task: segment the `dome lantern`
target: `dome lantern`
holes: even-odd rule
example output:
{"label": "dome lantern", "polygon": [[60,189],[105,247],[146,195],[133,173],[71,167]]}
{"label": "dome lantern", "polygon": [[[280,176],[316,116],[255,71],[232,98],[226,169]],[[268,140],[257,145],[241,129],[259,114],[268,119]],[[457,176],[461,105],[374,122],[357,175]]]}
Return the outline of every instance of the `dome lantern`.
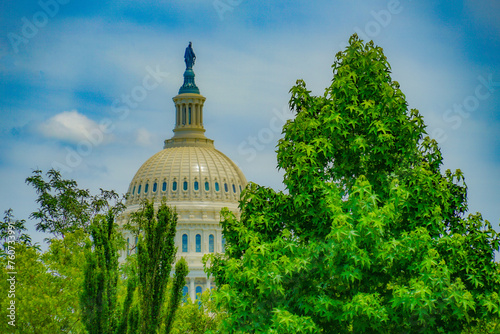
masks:
{"label": "dome lantern", "polygon": [[184,73],[184,82],[179,90],[179,94],[173,98],[176,109],[176,120],[173,138],[165,141],[165,148],[170,147],[179,143],[179,139],[185,143],[192,143],[197,139],[208,144],[210,140],[206,138],[204,134],[205,130],[203,126],[203,105],[206,99],[205,97],[201,95],[199,89],[196,85],[194,80],[195,76],[193,69],[196,57],[192,47],[192,43],[190,42],[186,49],[184,57],[186,65],[186,69]]}

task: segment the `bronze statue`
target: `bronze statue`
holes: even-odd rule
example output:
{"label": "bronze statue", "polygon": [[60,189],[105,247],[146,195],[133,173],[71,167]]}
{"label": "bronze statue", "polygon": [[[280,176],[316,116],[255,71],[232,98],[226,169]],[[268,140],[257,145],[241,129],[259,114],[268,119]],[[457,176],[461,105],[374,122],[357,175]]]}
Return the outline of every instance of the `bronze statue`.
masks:
{"label": "bronze statue", "polygon": [[189,44],[185,51],[185,55],[184,56],[186,65],[186,69],[192,69],[193,66],[195,62],[196,57],[192,47],[192,43],[190,41]]}

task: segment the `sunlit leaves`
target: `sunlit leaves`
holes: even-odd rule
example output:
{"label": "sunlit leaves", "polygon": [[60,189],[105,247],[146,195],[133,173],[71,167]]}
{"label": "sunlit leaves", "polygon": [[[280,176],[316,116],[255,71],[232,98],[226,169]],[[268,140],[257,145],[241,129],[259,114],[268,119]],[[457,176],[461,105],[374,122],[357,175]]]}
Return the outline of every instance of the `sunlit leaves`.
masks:
{"label": "sunlit leaves", "polygon": [[352,36],[348,47],[336,55],[333,80],[323,96],[312,96],[301,79],[291,90],[290,106],[297,116],[285,124],[277,150],[278,165],[284,172],[285,193],[249,183],[240,202],[241,220],[227,211],[223,212],[223,232],[227,241],[226,254],[212,256],[208,272],[214,276],[220,289],[215,294],[218,305],[228,314],[221,327],[222,331],[232,333],[260,332],[271,333],[459,333],[464,329],[498,317],[499,265],[493,261],[494,252],[500,247],[498,235],[480,215],[465,216],[467,205],[467,190],[461,171],[441,173],[442,156],[436,141],[426,136],[424,120],[417,110],[409,108],[399,84],[391,79],[390,68],[382,49]]}

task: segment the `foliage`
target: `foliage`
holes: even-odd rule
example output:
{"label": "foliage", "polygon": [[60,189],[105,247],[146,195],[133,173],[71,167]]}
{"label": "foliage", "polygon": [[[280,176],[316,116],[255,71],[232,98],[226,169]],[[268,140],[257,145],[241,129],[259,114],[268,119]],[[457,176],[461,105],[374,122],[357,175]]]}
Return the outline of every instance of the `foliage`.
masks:
{"label": "foliage", "polygon": [[84,280],[83,289],[80,300],[83,318],[89,334],[113,333],[117,325],[117,314],[116,310],[117,304],[118,264],[118,254],[116,237],[116,233],[114,227],[114,216],[110,211],[107,216],[96,216],[93,221],[90,227],[90,231],[92,239],[92,248],[88,244],[86,254],[86,262],[84,270]]}
{"label": "foliage", "polygon": [[201,295],[197,301],[194,304],[187,295],[185,301],[178,309],[173,325],[172,334],[193,334],[216,333],[216,329],[220,324],[224,316],[224,312],[217,312],[210,290],[206,290]]}
{"label": "foliage", "polygon": [[[135,216],[139,238],[138,262],[135,255],[128,258],[121,271],[118,270],[118,251],[123,245],[123,239],[116,229],[115,218],[124,208],[122,201],[115,192],[102,190],[100,195],[93,196],[86,190],[79,189],[75,181],[62,179],[59,172],[52,170],[47,173],[49,181],[43,180],[41,171],[37,171],[26,181],[35,187],[39,196],[37,201],[41,208],[31,216],[39,219],[37,230],[53,233],[55,238],[48,239],[50,246],[46,252],[41,252],[39,246],[31,244],[31,239],[26,233],[25,220],[15,220],[11,210],[7,210],[4,222],[0,224],[0,236],[5,242],[6,250],[0,251],[1,277],[0,287],[4,291],[9,291],[8,270],[8,260],[15,259],[16,281],[15,301],[16,305],[16,327],[10,327],[6,321],[1,323],[0,332],[29,333],[156,333],[160,323],[163,322],[162,332],[169,333],[182,296],[182,290],[188,270],[187,264],[183,258],[177,262],[171,290],[166,288],[176,251],[174,241],[177,216],[163,202],[155,216],[152,203],[146,203]],[[3,298],[0,304],[5,313],[11,299]]]}
{"label": "foliage", "polygon": [[[166,288],[177,250],[175,246],[175,237],[177,221],[177,214],[167,206],[165,202],[161,203],[156,214],[152,202],[145,202],[141,209],[133,215],[133,222],[143,231],[139,236],[137,248],[139,306],[140,310],[140,333],[155,333],[160,325],[161,313],[164,302]],[[176,263],[176,271],[166,321],[166,328],[165,333],[169,333],[173,317],[179,303],[188,270],[186,261],[182,259]]]}
{"label": "foliage", "polygon": [[4,220],[0,224],[0,240],[4,240],[2,244],[5,250],[6,243],[23,243],[29,246],[33,244],[30,236],[24,232],[28,230],[25,225],[27,221],[23,220],[18,220],[14,218],[13,212],[12,208],[5,211]]}
{"label": "foliage", "polygon": [[63,179],[59,171],[52,169],[46,173],[48,180],[44,180],[43,175],[41,170],[35,170],[32,176],[27,178],[26,182],[34,187],[38,195],[37,202],[40,207],[38,211],[32,213],[30,217],[39,220],[36,226],[37,231],[52,233],[56,237],[63,237],[68,232],[74,231],[81,228],[87,229],[94,217],[99,214],[105,214],[111,210],[116,217],[124,208],[123,199],[120,198],[116,192],[101,189],[100,195],[91,195],[88,189],[79,189],[76,181]]}
{"label": "foliage", "polygon": [[398,83],[391,80],[390,67],[381,48],[361,41],[354,35],[346,49],[336,55],[333,80],[323,96],[312,96],[301,79],[291,90],[290,107],[296,111],[296,119],[286,122],[278,148],[278,166],[285,171],[284,181],[288,194],[252,184],[247,187],[240,202],[242,213],[239,221],[227,210],[223,212],[223,230],[226,241],[226,254],[211,256],[208,273],[214,275],[219,290],[214,294],[217,305],[229,313],[219,329],[229,333],[265,332],[272,333],[458,333],[481,322],[497,321],[500,315],[499,266],[494,260],[494,253],[499,247],[499,236],[479,214],[465,216],[467,188],[460,170],[441,173],[442,157],[436,142],[427,137],[422,116],[414,109],[410,110]]}
{"label": "foliage", "polygon": [[176,314],[182,299],[182,290],[186,282],[186,276],[188,275],[189,271],[187,263],[184,258],[180,258],[176,263],[175,268],[175,272],[173,280],[173,285],[170,291],[170,296],[167,310],[165,318],[165,327],[164,331],[166,334],[171,333],[174,320]]}
{"label": "foliage", "polygon": [[[134,255],[129,256],[121,266],[122,277],[118,286],[118,292],[121,287],[126,289],[125,297],[122,303],[122,307],[121,311],[117,316],[119,323],[115,332],[118,334],[126,333],[130,330],[131,334],[137,332],[137,322],[133,320],[138,320],[138,315],[130,315],[133,303],[138,298],[134,298],[137,286],[137,265],[135,253]],[[136,317],[136,319],[128,319],[132,317]]]}
{"label": "foliage", "polygon": [[[11,209],[6,211],[5,221],[0,226],[1,237],[15,243],[10,245],[15,251],[16,290],[15,294],[16,310],[16,328],[3,327],[6,323],[0,324],[0,332],[41,333],[86,333],[79,303],[84,276],[82,265],[85,261],[84,249],[87,242],[90,223],[99,217],[103,213],[111,212],[117,215],[124,207],[116,192],[101,190],[100,195],[91,195],[88,190],[79,189],[75,181],[63,179],[58,171],[50,170],[47,174],[50,180],[44,181],[41,171],[37,170],[26,182],[34,187],[38,195],[39,210],[30,217],[38,219],[37,230],[52,233],[54,237],[47,240],[49,244],[48,250],[41,252],[39,245],[31,245],[31,238],[26,234],[25,220],[14,220]],[[4,252],[0,254],[2,281],[0,285],[4,291],[8,291],[6,282],[8,254]],[[9,302],[8,298],[2,298],[2,309]]]}
{"label": "foliage", "polygon": [[[175,272],[169,300],[165,303],[166,289],[176,251],[174,241],[177,215],[162,203],[155,217],[154,204],[146,202],[139,212],[135,213],[133,219],[140,230],[137,257],[133,254],[122,269],[123,277],[121,282],[127,286],[126,294],[121,307],[117,307],[118,281],[118,248],[113,214],[110,210],[107,216],[96,216],[90,227],[92,239],[92,249],[87,250],[86,257],[85,278],[81,302],[85,323],[89,333],[156,333],[161,323],[161,310],[165,310],[164,333],[170,333],[175,313],[179,305],[188,269],[186,261],[182,258],[175,264]],[[138,286],[138,294],[133,294]],[[168,307],[164,308],[164,302]]]}
{"label": "foliage", "polygon": [[497,319],[497,321],[480,321],[474,326],[466,329],[461,333],[464,334],[482,334],[486,333],[495,334],[500,334],[500,323]]}
{"label": "foliage", "polygon": [[[52,239],[50,243],[49,249],[43,253],[38,249],[22,243],[15,243],[15,269],[16,275],[15,298],[0,298],[0,303],[2,319],[7,319],[5,315],[10,300],[15,300],[16,312],[15,327],[9,326],[6,321],[0,321],[0,333],[21,333],[25,334],[32,333],[42,334],[65,333],[86,333],[81,320],[80,309],[78,303],[83,276],[80,267],[84,260],[83,248],[85,236],[81,230],[66,234],[65,240]],[[0,290],[5,292],[9,291],[7,278],[11,277],[6,269],[8,259],[1,255],[0,260]]]}

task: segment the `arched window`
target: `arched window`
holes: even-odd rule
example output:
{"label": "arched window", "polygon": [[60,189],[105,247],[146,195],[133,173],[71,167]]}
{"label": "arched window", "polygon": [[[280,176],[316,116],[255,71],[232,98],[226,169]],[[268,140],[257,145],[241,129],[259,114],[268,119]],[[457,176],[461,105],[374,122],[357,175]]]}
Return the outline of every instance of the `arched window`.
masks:
{"label": "arched window", "polygon": [[149,185],[147,182],[145,186],[145,191],[143,192],[147,193],[148,191]]}
{"label": "arched window", "polygon": [[138,190],[138,192],[136,193],[140,194],[141,190],[141,185],[139,185]]}
{"label": "arched window", "polygon": [[196,181],[194,183],[194,190],[197,191],[199,190],[199,183],[200,182]]}
{"label": "arched window", "polygon": [[225,252],[225,244],[226,242],[224,236],[222,236],[221,241],[222,247],[222,251]]}
{"label": "arched window", "polygon": [[195,290],[196,294],[196,298],[197,300],[201,298],[201,296],[200,296],[202,293],[202,287],[200,286],[196,286]]}
{"label": "arched window", "polygon": [[189,107],[188,110],[188,123],[191,124],[192,114],[191,107]]}
{"label": "arched window", "polygon": [[[182,291],[183,295],[183,296],[186,300],[189,292],[189,290],[188,286],[184,286]],[[184,301],[186,301],[185,299]]]}
{"label": "arched window", "polygon": [[185,181],[183,183],[183,190],[186,191],[188,190],[188,183],[189,182]]}
{"label": "arched window", "polygon": [[156,192],[157,190],[157,183],[155,182],[153,186],[153,192]]}
{"label": "arched window", "polygon": [[207,180],[205,183],[205,191],[209,191],[209,183]]}
{"label": "arched window", "polygon": [[240,192],[242,192],[242,188],[240,184],[239,187]]}
{"label": "arched window", "polygon": [[228,192],[228,187],[227,183],[224,183],[224,188],[225,192]]}
{"label": "arched window", "polygon": [[127,256],[131,255],[130,254],[130,241],[128,237],[127,239]]}
{"label": "arched window", "polygon": [[234,184],[232,184],[233,193],[236,193],[236,188]]}
{"label": "arched window", "polygon": [[136,188],[135,184],[133,188],[132,194],[134,194],[136,189]]}
{"label": "arched window", "polygon": [[197,234],[195,238],[196,240],[196,252],[201,252],[201,235],[199,234]]}
{"label": "arched window", "polygon": [[211,234],[209,236],[209,252],[212,253],[214,252],[214,236],[215,235]]}
{"label": "arched window", "polygon": [[218,192],[220,190],[219,185],[219,183],[217,182],[215,182],[215,190]]}
{"label": "arched window", "polygon": [[187,234],[183,234],[182,237],[182,252],[188,252],[188,238]]}
{"label": "arched window", "polygon": [[167,182],[163,182],[162,187],[162,191],[166,191],[167,187]]}
{"label": "arched window", "polygon": [[173,181],[172,186],[172,190],[175,191],[177,190],[177,181]]}

